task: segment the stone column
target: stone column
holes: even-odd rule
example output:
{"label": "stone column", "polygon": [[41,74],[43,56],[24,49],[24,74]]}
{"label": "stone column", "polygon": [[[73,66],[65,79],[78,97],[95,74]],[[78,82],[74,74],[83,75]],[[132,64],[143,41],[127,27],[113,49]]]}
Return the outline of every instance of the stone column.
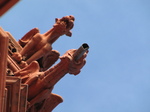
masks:
{"label": "stone column", "polygon": [[6,80],[5,82],[6,78],[6,74],[7,62],[8,46],[8,36],[6,32],[0,27],[0,112],[3,112],[5,94],[5,90]]}

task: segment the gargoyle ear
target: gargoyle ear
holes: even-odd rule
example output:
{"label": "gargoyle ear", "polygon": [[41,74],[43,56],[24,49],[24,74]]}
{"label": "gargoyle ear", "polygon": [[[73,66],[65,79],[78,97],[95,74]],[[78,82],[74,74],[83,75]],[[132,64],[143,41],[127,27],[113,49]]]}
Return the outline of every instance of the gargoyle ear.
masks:
{"label": "gargoyle ear", "polygon": [[72,32],[70,31],[69,30],[66,34],[66,36],[72,37],[70,36],[72,36]]}

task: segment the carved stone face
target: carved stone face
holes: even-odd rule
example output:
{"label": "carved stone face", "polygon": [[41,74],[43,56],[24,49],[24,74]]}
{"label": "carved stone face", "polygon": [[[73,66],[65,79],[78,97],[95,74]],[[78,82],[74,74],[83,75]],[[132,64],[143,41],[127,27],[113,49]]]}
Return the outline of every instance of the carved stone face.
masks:
{"label": "carved stone face", "polygon": [[68,34],[68,31],[69,33],[72,28],[73,28],[75,19],[74,16],[64,16],[66,17],[62,17],[61,19],[56,18],[55,22],[56,20],[56,22],[54,26],[56,28],[59,30],[59,34],[60,32],[63,36],[63,34]]}
{"label": "carved stone face", "polygon": [[74,16],[70,15],[71,16],[66,16],[61,19],[63,21],[66,23],[66,29],[70,29],[69,30],[73,28],[74,23],[75,19]]}

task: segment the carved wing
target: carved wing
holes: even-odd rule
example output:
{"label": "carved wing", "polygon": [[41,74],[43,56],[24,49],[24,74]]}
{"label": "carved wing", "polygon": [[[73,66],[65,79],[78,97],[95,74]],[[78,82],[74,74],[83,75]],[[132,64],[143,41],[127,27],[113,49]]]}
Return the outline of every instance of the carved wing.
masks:
{"label": "carved wing", "polygon": [[39,33],[39,29],[38,28],[34,28],[32,29],[21,38],[18,43],[23,47],[27,44],[36,33]]}

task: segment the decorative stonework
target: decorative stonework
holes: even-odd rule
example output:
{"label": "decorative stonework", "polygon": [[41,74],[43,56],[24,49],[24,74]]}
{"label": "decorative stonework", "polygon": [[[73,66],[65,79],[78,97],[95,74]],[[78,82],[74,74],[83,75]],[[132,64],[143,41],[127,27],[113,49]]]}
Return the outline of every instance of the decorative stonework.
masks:
{"label": "decorative stonework", "polygon": [[[0,88],[2,91],[0,98],[4,100],[0,100],[0,104],[2,104],[0,108],[4,112],[51,112],[59,103],[63,102],[62,97],[56,94],[52,93],[53,88],[58,81],[68,73],[75,75],[79,74],[83,66],[85,65],[86,61],[85,59],[88,53],[89,46],[85,43],[78,49],[70,49],[61,57],[58,51],[52,49],[52,44],[61,36],[65,34],[67,36],[71,36],[72,34],[70,30],[73,28],[75,18],[72,16],[66,16],[59,19],[57,17],[52,29],[41,35],[39,29],[35,28],[26,33],[17,43],[11,34],[7,32],[0,28],[0,43],[1,41],[0,55],[2,52],[3,56],[2,57],[5,64],[0,71],[4,70],[0,75],[2,75],[3,80],[0,82],[3,86]],[[61,59],[59,63],[53,66],[53,64],[59,59]],[[5,48],[5,53],[1,48]],[[5,40],[3,44],[2,42],[3,38]],[[6,87],[4,84],[6,81]],[[5,66],[7,62],[7,67]],[[8,50],[8,55],[7,53]]]}
{"label": "decorative stonework", "polygon": [[14,112],[12,111],[17,112],[19,111],[20,94],[21,82],[21,79],[20,78],[12,77],[7,77],[6,80],[7,95],[7,106],[6,111],[9,112]]}
{"label": "decorative stonework", "polygon": [[5,85],[6,81],[5,83],[6,77],[6,73],[7,63],[7,59],[8,51],[7,53],[8,47],[8,36],[6,32],[0,27],[0,112],[4,112],[2,111],[5,110],[4,105],[6,104],[5,100],[6,102],[6,97],[7,95],[5,94],[6,90],[5,88],[6,84]]}

